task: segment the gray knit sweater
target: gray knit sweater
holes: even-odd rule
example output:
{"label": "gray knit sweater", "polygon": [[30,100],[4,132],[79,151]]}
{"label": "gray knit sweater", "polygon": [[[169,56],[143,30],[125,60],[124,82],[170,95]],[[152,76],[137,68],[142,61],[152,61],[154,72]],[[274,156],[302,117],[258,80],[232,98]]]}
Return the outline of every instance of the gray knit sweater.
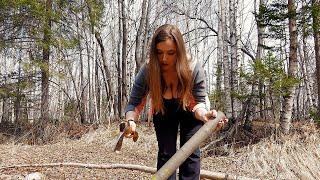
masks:
{"label": "gray knit sweater", "polygon": [[[135,81],[132,88],[129,101],[127,105],[125,113],[126,112],[131,111],[135,111],[139,114],[143,108],[144,105],[146,100],[146,97],[148,93],[147,70],[146,65],[143,65],[140,70],[135,79]],[[200,63],[194,61],[193,63],[193,61],[189,63],[190,68],[192,69],[193,83],[192,95],[193,95],[190,105],[186,108],[189,110],[193,110],[193,108],[197,105],[205,105],[206,101],[206,97],[207,95],[206,90],[205,77],[203,69]]]}

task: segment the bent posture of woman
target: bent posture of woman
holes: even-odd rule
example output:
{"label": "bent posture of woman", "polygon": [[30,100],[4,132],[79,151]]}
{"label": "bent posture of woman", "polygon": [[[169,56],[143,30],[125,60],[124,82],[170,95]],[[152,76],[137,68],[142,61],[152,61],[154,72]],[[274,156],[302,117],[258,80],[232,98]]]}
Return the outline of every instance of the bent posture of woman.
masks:
{"label": "bent posture of woman", "polygon": [[[149,54],[149,61],[142,66],[135,80],[126,110],[126,120],[128,121],[130,130],[126,136],[130,138],[132,133],[136,128],[135,120],[137,120],[138,116],[144,105],[148,94],[150,95],[152,108],[154,126],[158,143],[158,152],[157,169],[159,169],[176,153],[176,148],[178,129],[180,126],[180,147],[191,138],[203,124],[211,118],[216,116],[216,110],[206,110],[206,89],[204,73],[200,63],[191,63],[188,59],[184,41],[181,33],[177,27],[173,25],[166,24],[159,27],[155,32],[152,38]],[[199,148],[194,152],[188,158],[179,168],[179,179],[188,179],[192,180],[199,179],[200,175],[200,151]],[[228,119],[225,119],[219,122],[218,128],[221,128]],[[174,172],[169,179],[175,179],[176,176]]]}

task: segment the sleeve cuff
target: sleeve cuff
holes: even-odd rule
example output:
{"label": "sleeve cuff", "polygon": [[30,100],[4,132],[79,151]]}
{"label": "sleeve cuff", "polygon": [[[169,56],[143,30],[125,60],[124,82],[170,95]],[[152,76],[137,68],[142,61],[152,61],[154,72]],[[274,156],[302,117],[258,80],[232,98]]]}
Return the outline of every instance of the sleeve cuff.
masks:
{"label": "sleeve cuff", "polygon": [[207,109],[205,104],[204,103],[200,103],[196,105],[195,105],[192,110],[193,114],[197,109],[202,108]]}
{"label": "sleeve cuff", "polygon": [[129,111],[134,111],[135,110],[135,106],[131,105],[129,105],[126,107],[125,114]]}

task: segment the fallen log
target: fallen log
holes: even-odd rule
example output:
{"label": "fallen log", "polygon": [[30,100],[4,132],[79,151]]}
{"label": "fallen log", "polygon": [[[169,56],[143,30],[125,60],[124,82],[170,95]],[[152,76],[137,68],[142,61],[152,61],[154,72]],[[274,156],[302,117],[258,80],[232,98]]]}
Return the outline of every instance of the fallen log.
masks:
{"label": "fallen log", "polygon": [[[79,168],[100,169],[120,169],[135,170],[153,174],[157,172],[156,168],[145,166],[130,164],[90,164],[66,162],[62,162],[60,163],[56,163],[36,164],[26,164],[14,165],[4,166],[0,167],[0,171],[7,169],[22,168],[29,168],[54,167],[72,167]],[[211,179],[222,180],[227,180],[225,179],[232,180],[252,180],[254,179],[240,176],[238,176],[225,173],[206,171],[208,170],[201,170],[201,178]]]}

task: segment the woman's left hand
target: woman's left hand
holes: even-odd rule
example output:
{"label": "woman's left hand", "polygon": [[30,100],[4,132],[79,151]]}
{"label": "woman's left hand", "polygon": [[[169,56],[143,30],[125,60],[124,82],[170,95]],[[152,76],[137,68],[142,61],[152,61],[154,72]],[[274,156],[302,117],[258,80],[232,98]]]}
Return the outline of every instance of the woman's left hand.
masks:
{"label": "woman's left hand", "polygon": [[[202,119],[205,123],[211,119],[215,118],[217,115],[217,111],[213,109],[214,110],[210,110],[202,116]],[[221,130],[224,126],[224,125],[228,123],[228,119],[225,117],[221,119],[218,123],[216,129],[215,127],[215,131],[217,131]]]}
{"label": "woman's left hand", "polygon": [[211,119],[215,118],[217,115],[217,111],[213,109],[214,110],[210,110],[208,111],[203,115],[202,116],[202,121],[205,122],[205,123]]}

